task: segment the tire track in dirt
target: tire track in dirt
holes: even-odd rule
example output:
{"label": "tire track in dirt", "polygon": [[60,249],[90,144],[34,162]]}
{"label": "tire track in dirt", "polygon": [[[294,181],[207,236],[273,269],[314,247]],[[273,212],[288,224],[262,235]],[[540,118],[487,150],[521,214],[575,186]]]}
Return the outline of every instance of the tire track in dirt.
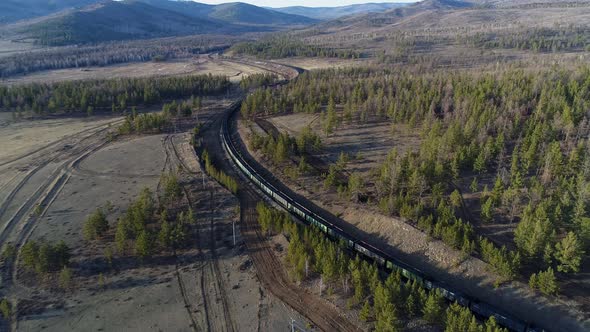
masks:
{"label": "tire track in dirt", "polygon": [[[226,331],[231,332],[236,331],[234,320],[232,318],[228,299],[223,281],[223,277],[220,271],[216,248],[216,226],[212,217],[210,218],[209,229],[211,233],[208,237],[210,261],[207,262],[201,272],[201,290],[205,307],[206,307],[207,323],[209,331]],[[194,180],[198,180],[191,171],[181,156],[174,140],[177,135],[170,135],[169,144],[171,148],[171,154],[176,162],[178,169]],[[197,245],[202,262],[206,260],[202,245],[203,241],[203,235],[197,226]],[[189,206],[194,210],[194,205],[190,197],[188,190],[184,186],[185,197],[187,198]],[[212,117],[204,126],[208,126],[215,121],[215,117]],[[214,213],[212,203],[211,206],[211,217]],[[205,289],[206,284],[214,286]],[[221,301],[221,306],[217,305],[218,299]],[[210,195],[214,196],[212,190]],[[210,203],[214,202],[212,197]]]}
{"label": "tire track in dirt", "polygon": [[[39,160],[34,160],[33,163],[34,167],[26,171],[25,175],[4,199],[4,200],[0,206],[0,220],[4,215],[16,196],[24,186],[31,178],[33,176],[53,162],[57,161],[61,157],[71,158],[77,154],[82,153],[86,150],[82,144],[82,151],[78,152],[70,150],[61,150],[54,151],[48,156]],[[103,125],[86,130],[77,134],[81,134],[93,132],[83,137],[79,141],[75,142],[77,146],[75,149],[79,149],[79,145],[91,138],[95,138],[112,127]],[[76,134],[66,138],[71,139],[77,136]],[[64,138],[58,141],[63,143],[67,140]],[[123,120],[118,120],[111,123],[111,124],[119,122]],[[96,131],[91,131],[98,128],[102,128]],[[0,235],[5,231],[1,230],[0,229]],[[89,144],[96,144],[94,141]],[[7,228],[3,225],[3,229]],[[25,158],[23,157],[18,160]]]}
{"label": "tire track in dirt", "polygon": [[[31,156],[46,149],[50,148],[59,144],[75,138],[82,135],[89,133],[97,129],[100,131],[108,129],[113,125],[120,123],[124,121],[123,119],[118,119],[111,122],[93,127],[87,129],[61,138],[48,144],[42,146],[34,150],[8,160],[0,162],[0,167],[10,164],[23,159],[27,157]],[[83,138],[85,139],[95,134],[96,133],[92,133]]]}
{"label": "tire track in dirt", "polygon": [[[79,150],[65,157],[65,161],[59,165],[34,193],[21,206],[0,232],[0,243],[5,243],[11,235],[16,236],[14,245],[16,252],[15,259],[4,267],[8,272],[9,278],[3,279],[3,287],[11,289],[11,298],[13,298],[13,310],[16,313],[12,323],[12,329],[17,331],[18,325],[18,299],[29,298],[33,297],[37,291],[18,283],[18,268],[21,257],[21,247],[26,243],[33,233],[37,225],[38,220],[45,215],[51,205],[70,179],[72,169],[91,154],[100,149],[110,142],[105,137],[93,136],[98,139],[85,146],[81,146]],[[58,154],[45,163],[41,163],[38,167],[34,169],[34,173],[61,157],[65,156]],[[19,183],[18,189],[15,192],[19,191],[30,178],[32,174]],[[33,206],[39,207],[40,210],[38,214],[31,213]],[[21,225],[16,234],[12,234],[17,225]],[[15,194],[11,194],[12,198],[14,198]]]}
{"label": "tire track in dirt", "polygon": [[[198,331],[198,325],[196,320],[192,312],[191,307],[191,302],[187,291],[186,286],[182,277],[179,265],[178,258],[176,250],[174,250],[173,254],[175,258],[175,273],[179,287],[182,298],[184,303],[184,307],[191,322],[191,329],[194,331]],[[169,134],[164,137],[162,143],[165,153],[165,161],[162,169],[162,173],[165,173],[167,169],[170,172],[174,172],[173,162],[172,161],[170,148],[172,135]],[[161,191],[161,185],[162,181],[161,177],[157,185],[156,193],[159,202],[159,194]],[[205,303],[205,313],[207,317],[207,306]],[[183,191],[188,194],[183,186]],[[207,329],[209,332],[210,328]]]}

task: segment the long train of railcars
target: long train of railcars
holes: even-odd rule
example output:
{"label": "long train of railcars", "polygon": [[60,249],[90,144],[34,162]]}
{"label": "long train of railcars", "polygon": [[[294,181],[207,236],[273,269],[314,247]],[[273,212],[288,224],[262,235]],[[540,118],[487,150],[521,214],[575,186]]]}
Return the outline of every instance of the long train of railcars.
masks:
{"label": "long train of railcars", "polygon": [[338,241],[343,241],[349,248],[374,261],[383,268],[391,272],[399,272],[405,279],[418,282],[429,291],[438,290],[449,302],[456,302],[463,306],[468,307],[472,312],[481,317],[486,318],[494,316],[498,323],[512,331],[529,332],[546,331],[515,318],[488,304],[472,299],[461,293],[453,290],[443,283],[428,277],[421,271],[406,264],[364,241],[356,239],[345,232],[338,226],[313,212],[265,180],[243,157],[232,141],[229,128],[229,120],[242,104],[238,101],[224,117],[220,134],[224,148],[232,160],[244,175],[263,192],[282,207],[305,222],[316,227],[332,239]]}

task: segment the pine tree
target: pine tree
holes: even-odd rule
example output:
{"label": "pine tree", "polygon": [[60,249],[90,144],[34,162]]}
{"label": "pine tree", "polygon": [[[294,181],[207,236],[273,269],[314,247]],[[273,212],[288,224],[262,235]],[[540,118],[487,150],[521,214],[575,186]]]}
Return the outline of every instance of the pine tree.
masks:
{"label": "pine tree", "polygon": [[539,272],[536,279],[536,284],[539,290],[543,293],[547,295],[555,295],[558,293],[559,289],[553,269],[550,267],[547,271]]}
{"label": "pine tree", "polygon": [[69,288],[71,284],[72,276],[72,271],[67,267],[63,267],[63,268],[60,273],[59,278],[60,287],[65,290]]}
{"label": "pine tree", "polygon": [[121,254],[124,253],[125,250],[127,246],[128,234],[127,228],[124,221],[123,220],[119,220],[116,231],[115,236],[115,240],[118,252]]}
{"label": "pine tree", "polygon": [[451,194],[449,198],[450,198],[451,205],[456,208],[459,208],[461,205],[461,195],[457,189],[455,189]]}
{"label": "pine tree", "polygon": [[388,303],[377,315],[376,319],[375,328],[375,332],[393,332],[400,331],[401,327],[400,326],[400,322],[397,316],[397,313],[395,308],[392,303]]}
{"label": "pine tree", "polygon": [[477,177],[474,177],[471,183],[470,184],[470,189],[473,194],[479,190],[478,186],[479,188]]}
{"label": "pine tree", "polygon": [[443,303],[444,305],[443,298],[438,293],[433,291],[429,294],[427,299],[422,310],[424,317],[426,321],[432,324],[438,324],[442,321],[443,311]]}
{"label": "pine tree", "polygon": [[12,307],[8,299],[4,298],[0,301],[0,312],[4,318],[6,320],[10,320],[12,313]]}
{"label": "pine tree", "polygon": [[161,225],[161,228],[158,234],[158,240],[160,244],[163,248],[169,248],[171,245],[171,239],[172,241],[171,234],[171,228],[168,222],[169,221],[164,220]]}
{"label": "pine tree", "polygon": [[530,276],[529,281],[529,286],[531,290],[537,289],[538,286],[537,275],[538,274],[534,273]]}
{"label": "pine tree", "polygon": [[531,258],[538,257],[542,255],[547,244],[551,242],[554,234],[554,228],[546,212],[546,209],[543,204],[533,210],[530,206],[525,209],[521,222],[518,225],[514,233],[515,235],[515,241],[520,251],[527,257]]}
{"label": "pine tree", "polygon": [[108,230],[109,226],[108,222],[104,213],[101,209],[97,209],[93,214],[88,217],[83,227],[83,234],[85,239],[89,241],[100,237]]}
{"label": "pine tree", "polygon": [[493,219],[493,199],[490,197],[486,198],[482,198],[486,201],[482,204],[481,209],[481,216],[483,221],[486,222],[491,222]]}
{"label": "pine tree", "polygon": [[335,127],[337,123],[336,108],[334,100],[331,98],[328,105],[324,122],[324,131],[326,135],[327,136],[331,135],[334,131],[334,127]]}
{"label": "pine tree", "polygon": [[144,230],[139,235],[136,240],[135,249],[137,255],[142,259],[151,256],[151,255],[153,251],[153,242],[151,238],[151,233],[150,235],[148,231]]}
{"label": "pine tree", "polygon": [[105,248],[104,253],[105,260],[106,260],[110,268],[113,264],[113,252],[110,246],[109,246]]}
{"label": "pine tree", "polygon": [[579,272],[582,258],[584,252],[578,239],[575,233],[569,232],[565,238],[561,241],[557,243],[555,257],[559,263],[557,270],[561,272]]}
{"label": "pine tree", "polygon": [[415,297],[414,294],[409,294],[406,301],[406,313],[407,311],[409,317],[415,317],[419,312],[419,305],[418,301]]}
{"label": "pine tree", "polygon": [[489,316],[491,317],[486,321],[483,331],[486,332],[508,332],[508,330],[500,327],[496,320],[497,319],[493,316]]}
{"label": "pine tree", "polygon": [[359,318],[363,321],[367,322],[369,320],[370,316],[371,308],[369,303],[367,299],[364,303],[364,304],[359,313]]}

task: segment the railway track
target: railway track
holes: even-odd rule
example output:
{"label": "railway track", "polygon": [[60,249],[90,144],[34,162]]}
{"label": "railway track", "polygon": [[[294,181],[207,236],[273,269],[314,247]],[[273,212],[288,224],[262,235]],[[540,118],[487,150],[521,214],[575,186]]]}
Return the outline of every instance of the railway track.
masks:
{"label": "railway track", "polygon": [[[345,317],[341,316],[334,306],[312,294],[308,293],[291,282],[282,264],[270,244],[260,230],[257,220],[256,204],[262,200],[256,191],[250,187],[247,181],[240,181],[240,188],[238,192],[238,198],[240,202],[240,226],[242,236],[248,252],[253,262],[259,282],[268,291],[295,310],[305,316],[323,331],[359,331],[356,325]],[[218,135],[221,128],[222,119],[216,119],[208,132],[204,134],[204,145],[210,153],[214,163],[228,174],[232,174],[237,179],[241,179],[232,164],[230,160],[226,159],[222,145]]]}
{"label": "railway track", "polygon": [[[293,214],[310,224],[314,224],[325,233],[329,238],[347,242],[350,249],[359,253],[368,259],[377,262],[386,272],[397,271],[407,280],[419,282],[426,290],[439,290],[449,302],[457,302],[471,310],[474,314],[481,318],[486,319],[493,316],[499,324],[513,331],[526,332],[541,331],[537,326],[524,318],[530,319],[530,315],[519,308],[513,308],[492,296],[484,298],[494,305],[485,302],[477,298],[475,294],[469,296],[458,291],[467,289],[456,284],[454,289],[443,281],[435,279],[396,257],[391,256],[375,245],[373,239],[367,234],[359,233],[354,227],[331,215],[314,204],[306,198],[294,193],[271,173],[258,164],[248,153],[244,143],[240,140],[236,128],[228,129],[230,125],[224,124],[220,134],[221,139],[225,144],[224,148],[232,160],[233,166],[237,169],[240,176],[244,176],[249,183],[255,183],[266,195]],[[556,325],[544,318],[542,324]]]}
{"label": "railway track", "polygon": [[258,273],[259,280],[262,282],[263,286],[284,302],[291,306],[294,310],[304,315],[323,331],[359,331],[355,324],[339,314],[337,310],[322,300],[318,301],[315,295],[303,293],[290,281],[282,264],[274,253],[272,248],[261,231],[257,220],[256,205],[261,200],[258,193],[249,187],[241,187],[239,196],[241,209],[242,233],[248,250],[251,254],[257,270],[262,266],[263,275]]}

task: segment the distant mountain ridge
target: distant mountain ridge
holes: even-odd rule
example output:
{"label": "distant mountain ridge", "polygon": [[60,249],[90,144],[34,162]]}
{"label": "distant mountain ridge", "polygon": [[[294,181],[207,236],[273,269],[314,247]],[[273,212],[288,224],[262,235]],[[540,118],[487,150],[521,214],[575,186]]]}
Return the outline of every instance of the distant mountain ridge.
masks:
{"label": "distant mountain ridge", "polygon": [[4,23],[8,23],[20,20],[43,16],[58,12],[64,9],[82,7],[98,2],[98,0],[0,0],[0,24]]}
{"label": "distant mountain ridge", "polygon": [[[288,27],[309,25],[318,21],[304,16],[287,14],[243,3],[231,3],[220,5],[209,5],[188,1],[148,0],[132,0],[116,1],[104,0],[86,6],[60,12],[6,26],[6,30],[13,32],[20,39],[32,40],[41,44],[53,46],[100,42],[105,41],[177,36],[193,34],[236,34],[248,32],[271,31]],[[71,4],[80,4],[94,1],[90,0],[67,0]]]}
{"label": "distant mountain ridge", "polygon": [[299,15],[280,12],[272,9],[255,6],[246,3],[236,2],[227,3],[216,5],[210,5],[187,0],[172,1],[168,0],[134,0],[145,3],[155,7],[161,8],[179,13],[191,17],[203,19],[217,20],[229,23],[236,24],[271,25],[291,25],[310,24],[318,21],[309,17]]}
{"label": "distant mountain ridge", "polygon": [[224,27],[222,23],[202,19],[198,20],[172,11],[154,7],[139,1],[128,1],[120,2],[110,1],[82,8],[83,9],[65,13],[60,16],[50,18],[24,27],[21,31],[25,33],[42,44],[51,45],[62,45],[99,42],[104,41],[134,39],[203,33],[215,31],[221,31]]}
{"label": "distant mountain ridge", "polygon": [[333,19],[341,17],[359,14],[377,12],[381,12],[392,9],[406,6],[411,4],[410,2],[406,3],[398,2],[400,3],[371,3],[359,4],[335,7],[315,7],[295,6],[276,8],[270,8],[283,13],[299,15],[321,20]]}

